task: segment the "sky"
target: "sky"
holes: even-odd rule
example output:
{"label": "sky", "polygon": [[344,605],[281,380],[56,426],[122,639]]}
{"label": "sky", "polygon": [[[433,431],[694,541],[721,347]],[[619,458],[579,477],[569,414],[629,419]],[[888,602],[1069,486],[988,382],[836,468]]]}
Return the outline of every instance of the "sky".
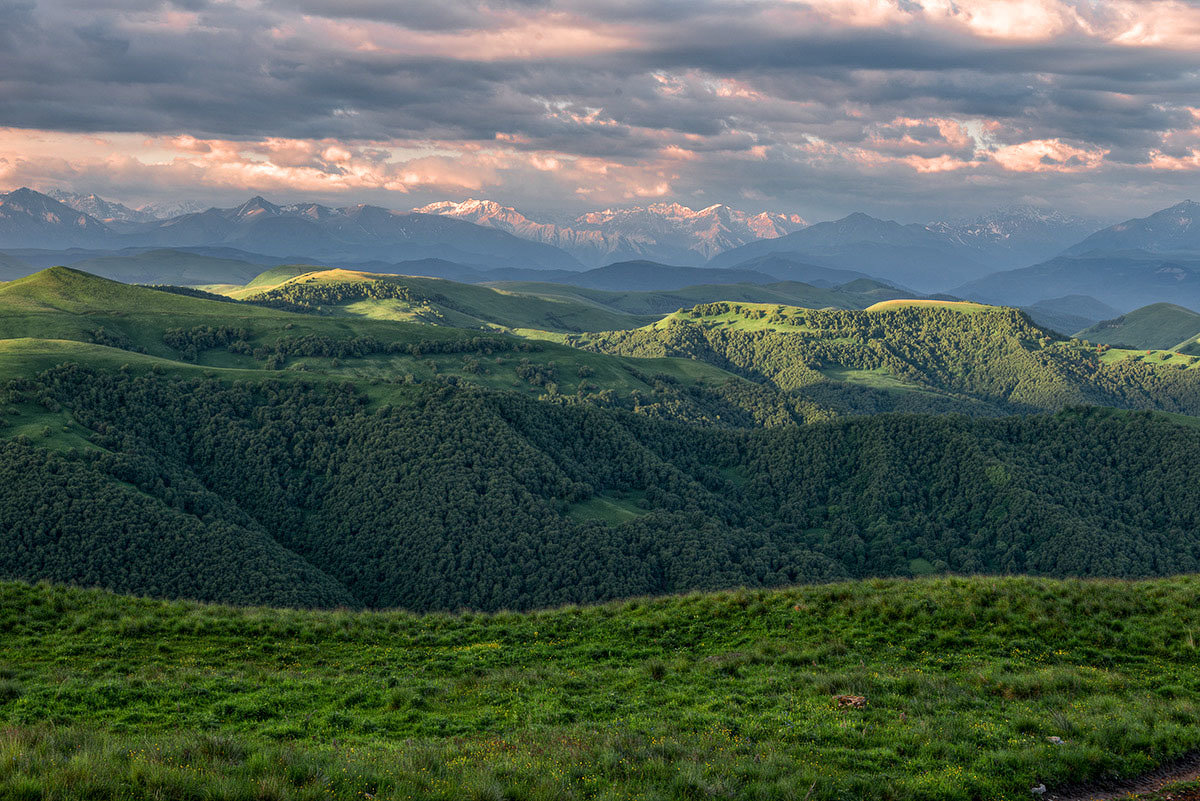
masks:
{"label": "sky", "polygon": [[908,221],[968,216],[1001,206],[1029,203],[1102,218],[1127,219],[1200,195],[1200,0],[468,0],[429,2],[354,0],[0,0],[0,187],[68,188],[130,203],[183,199],[231,205],[259,193],[279,202],[301,200],[408,208],[443,199],[490,198],[539,214],[563,217],[598,208],[676,201],[699,208],[719,202],[750,211],[783,211],[818,221],[857,211]]}

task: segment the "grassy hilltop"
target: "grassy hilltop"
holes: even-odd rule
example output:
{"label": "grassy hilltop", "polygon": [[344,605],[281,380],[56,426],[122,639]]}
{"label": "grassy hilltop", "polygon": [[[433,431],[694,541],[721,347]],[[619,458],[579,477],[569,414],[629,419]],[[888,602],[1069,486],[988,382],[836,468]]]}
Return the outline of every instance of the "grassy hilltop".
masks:
{"label": "grassy hilltop", "polygon": [[[0,795],[6,798],[409,799],[1024,799],[1039,782],[1055,791],[1077,782],[1135,774],[1200,746],[1200,679],[1194,669],[1200,621],[1200,585],[1194,577],[1135,583],[976,578],[852,583],[774,591],[718,593],[517,615],[441,615],[313,613],[152,602],[77,590],[0,583],[0,721]],[[838,708],[834,695],[863,696],[864,708]]]}

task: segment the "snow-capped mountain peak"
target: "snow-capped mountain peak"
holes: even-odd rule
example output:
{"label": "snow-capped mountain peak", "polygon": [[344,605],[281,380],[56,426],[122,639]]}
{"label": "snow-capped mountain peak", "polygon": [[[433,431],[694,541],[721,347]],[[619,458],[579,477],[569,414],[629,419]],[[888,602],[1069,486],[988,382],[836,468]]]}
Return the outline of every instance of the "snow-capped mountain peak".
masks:
{"label": "snow-capped mountain peak", "polygon": [[805,222],[800,216],[767,212],[752,215],[719,203],[697,210],[677,202],[662,202],[627,208],[610,208],[584,213],[564,225],[531,219],[517,209],[489,200],[471,198],[460,202],[440,201],[412,210],[421,213],[449,216],[500,229],[519,236],[563,248],[586,263],[597,265],[619,260],[644,259],[698,265],[717,253],[757,239],[778,237],[804,227]]}
{"label": "snow-capped mountain peak", "polygon": [[1015,254],[1031,259],[1044,258],[1049,254],[1059,251],[1102,227],[1103,223],[1098,220],[1069,215],[1060,211],[1027,205],[1016,205],[1002,208],[974,218],[939,221],[926,225],[930,230],[961,244],[978,250],[991,249],[1011,250]]}
{"label": "snow-capped mountain peak", "polygon": [[107,200],[94,193],[84,194],[55,189],[46,192],[47,196],[77,211],[88,215],[106,224],[117,223],[137,223],[154,221],[155,217],[149,213],[131,208],[118,202]]}

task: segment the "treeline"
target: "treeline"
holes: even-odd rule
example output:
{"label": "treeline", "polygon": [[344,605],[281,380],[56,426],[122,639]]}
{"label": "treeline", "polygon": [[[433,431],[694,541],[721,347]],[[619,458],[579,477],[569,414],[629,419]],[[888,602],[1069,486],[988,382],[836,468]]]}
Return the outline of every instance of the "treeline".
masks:
{"label": "treeline", "polygon": [[404,284],[386,280],[325,282],[312,278],[285,284],[253,295],[250,299],[260,303],[280,303],[292,307],[318,312],[323,306],[339,305],[369,299],[383,300],[390,299],[399,300],[416,305],[433,303],[448,305],[448,299],[439,294],[423,294]]}
{"label": "treeline", "polygon": [[[995,419],[894,415],[751,430],[694,427],[585,403],[551,403],[465,386],[393,387],[394,403],[375,407],[354,386],[265,381],[233,383],[108,373],[64,365],[34,380],[9,384],[0,401],[61,407],[93,435],[94,448],[55,454],[22,442],[0,449],[0,576],[102,585],[131,592],[284,605],[513,609],[740,585],[767,586],[851,576],[907,575],[929,569],[968,572],[1140,576],[1200,570],[1200,431],[1148,415],[1073,408],[1060,414]],[[606,522],[591,511],[597,499],[622,505],[635,515],[623,523]]]}
{"label": "treeline", "polygon": [[232,353],[247,355],[266,363],[272,369],[278,369],[290,357],[305,357],[348,358],[382,354],[404,354],[417,357],[434,354],[451,354],[460,353],[488,355],[501,352],[536,352],[542,350],[539,343],[510,338],[478,336],[458,339],[424,340],[410,343],[388,342],[369,336],[336,338],[320,334],[297,334],[283,336],[273,342],[255,345],[251,331],[241,327],[201,325],[189,328],[172,328],[164,331],[163,342],[186,360],[195,361],[202,352],[222,348]]}

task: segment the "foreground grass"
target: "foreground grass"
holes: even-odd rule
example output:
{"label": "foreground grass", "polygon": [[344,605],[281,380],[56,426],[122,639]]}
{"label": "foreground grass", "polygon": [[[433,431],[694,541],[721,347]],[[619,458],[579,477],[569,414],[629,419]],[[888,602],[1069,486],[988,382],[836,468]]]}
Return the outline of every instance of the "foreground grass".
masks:
{"label": "foreground grass", "polygon": [[[303,612],[164,603],[54,587],[0,583],[0,798],[513,798],[997,799],[1029,797],[1029,789],[1137,773],[1200,746],[1200,674],[1195,670],[1200,619],[1200,578],[1130,583],[978,578],[864,582],[776,591],[719,593],[518,615]],[[831,695],[865,695],[866,709],[838,709]]]}

